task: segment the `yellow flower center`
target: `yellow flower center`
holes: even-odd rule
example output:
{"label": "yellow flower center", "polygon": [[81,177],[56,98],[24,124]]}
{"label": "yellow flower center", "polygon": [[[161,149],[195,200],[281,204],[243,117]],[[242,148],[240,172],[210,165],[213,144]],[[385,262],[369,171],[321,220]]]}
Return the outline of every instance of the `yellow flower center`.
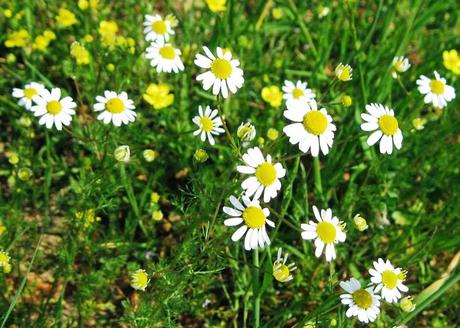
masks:
{"label": "yellow flower center", "polygon": [[219,58],[217,58],[212,62],[211,66],[211,70],[217,78],[218,78],[223,80],[228,78],[231,74],[233,70],[231,64],[227,60]]}
{"label": "yellow flower center", "polygon": [[175,58],[176,54],[174,48],[171,46],[165,46],[161,48],[160,48],[159,52],[160,54],[163,58],[171,60]]}
{"label": "yellow flower center", "polygon": [[359,307],[363,309],[367,309],[371,307],[372,303],[372,298],[371,294],[367,291],[363,289],[359,289],[352,294],[352,298],[355,304]]}
{"label": "yellow flower center", "polygon": [[342,66],[338,71],[337,77],[342,81],[346,81],[350,79],[351,75],[351,72],[349,68],[345,66]]}
{"label": "yellow flower center", "polygon": [[143,288],[147,286],[148,282],[148,276],[145,272],[141,271],[137,272],[136,271],[135,278],[135,283],[141,288]]}
{"label": "yellow flower center", "polygon": [[334,225],[328,222],[321,221],[323,222],[318,223],[317,227],[317,231],[316,231],[320,239],[326,244],[335,242],[336,236],[336,229]]}
{"label": "yellow flower center", "polygon": [[389,115],[382,115],[379,119],[378,123],[381,131],[386,135],[389,136],[395,135],[399,127],[397,119],[393,116]]}
{"label": "yellow flower center", "polygon": [[201,117],[200,119],[201,129],[206,132],[211,132],[213,129],[214,125],[212,120],[208,117]]}
{"label": "yellow flower center", "polygon": [[385,270],[382,274],[382,281],[386,288],[387,287],[389,289],[394,289],[397,285],[398,281],[398,277],[393,271],[389,270]]}
{"label": "yellow flower center", "polygon": [[275,263],[273,267],[273,275],[276,280],[281,282],[285,282],[289,277],[290,271],[288,267],[284,264],[279,263]]}
{"label": "yellow flower center", "polygon": [[306,113],[303,119],[303,123],[305,130],[314,135],[321,135],[326,129],[328,125],[327,119],[325,115],[319,111],[311,111],[307,113]]}
{"label": "yellow flower center", "polygon": [[299,89],[300,88],[295,88],[294,90],[293,88],[292,94],[295,99],[299,99],[300,97],[304,96],[304,94],[303,90]]}
{"label": "yellow flower center", "polygon": [[118,98],[110,98],[112,99],[108,100],[105,106],[108,111],[113,114],[117,114],[122,112],[125,110],[124,103]]}
{"label": "yellow flower center", "polygon": [[404,62],[399,60],[397,61],[396,61],[394,65],[394,69],[399,72],[402,72],[404,68]]}
{"label": "yellow flower center", "polygon": [[266,219],[265,215],[261,209],[257,207],[251,206],[245,209],[242,214],[242,217],[248,227],[253,229],[260,228],[265,224]]}
{"label": "yellow flower center", "polygon": [[59,114],[62,110],[62,106],[60,102],[55,100],[51,100],[53,101],[48,102],[46,107],[49,114],[55,115]]}
{"label": "yellow flower center", "polygon": [[444,93],[445,86],[443,82],[439,80],[431,80],[430,83],[430,87],[433,93],[440,95]]}
{"label": "yellow flower center", "polygon": [[2,266],[8,263],[9,263],[9,261],[8,256],[4,253],[0,253],[0,266]]}
{"label": "yellow flower center", "polygon": [[260,183],[264,186],[268,186],[272,184],[276,179],[276,171],[274,167],[271,163],[265,162],[258,166],[255,173],[256,177]]}
{"label": "yellow flower center", "polygon": [[152,23],[151,27],[153,31],[157,34],[162,35],[166,33],[167,31],[167,26],[165,22],[161,20],[159,20]]}
{"label": "yellow flower center", "polygon": [[32,99],[33,96],[39,93],[33,88],[27,88],[25,89],[24,90],[24,96],[28,99]]}

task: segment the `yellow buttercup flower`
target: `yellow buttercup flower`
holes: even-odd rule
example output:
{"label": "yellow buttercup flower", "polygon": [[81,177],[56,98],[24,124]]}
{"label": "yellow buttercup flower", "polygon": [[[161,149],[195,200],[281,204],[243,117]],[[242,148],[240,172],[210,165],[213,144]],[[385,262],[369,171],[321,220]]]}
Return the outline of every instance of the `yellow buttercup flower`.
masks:
{"label": "yellow buttercup flower", "polygon": [[453,49],[449,51],[445,50],[442,55],[443,57],[443,63],[446,68],[451,71],[456,75],[460,75],[460,57],[457,51],[458,50]]}
{"label": "yellow buttercup flower", "polygon": [[169,106],[173,104],[174,100],[174,95],[170,93],[170,86],[164,83],[159,83],[157,84],[150,84],[147,89],[143,95],[144,100],[154,107],[156,109],[161,109]]}
{"label": "yellow buttercup flower", "polygon": [[81,10],[85,10],[88,9],[89,5],[89,1],[87,0],[79,0],[78,2],[78,6]]}
{"label": "yellow buttercup flower", "polygon": [[208,6],[211,11],[216,13],[225,11],[226,9],[226,0],[206,0],[206,2]]}
{"label": "yellow buttercup flower", "polygon": [[156,204],[156,202],[157,204],[160,198],[160,195],[156,192],[152,192],[151,196],[150,199],[151,197],[151,202]]}
{"label": "yellow buttercup flower", "polygon": [[163,218],[163,214],[161,210],[156,210],[158,211],[154,211],[152,215],[153,220],[157,221],[161,221]]}
{"label": "yellow buttercup flower", "polygon": [[98,31],[102,39],[102,45],[106,47],[113,46],[116,44],[117,40],[118,24],[114,21],[105,21],[105,20],[100,22]]}
{"label": "yellow buttercup flower", "polygon": [[272,17],[277,20],[281,19],[283,17],[284,13],[283,8],[279,7],[277,7],[272,9]]}
{"label": "yellow buttercup flower", "polygon": [[79,43],[77,42],[73,42],[70,48],[70,52],[71,56],[75,59],[78,65],[86,65],[90,63],[90,55],[87,49]]}
{"label": "yellow buttercup flower", "polygon": [[58,23],[64,27],[68,27],[78,23],[78,20],[77,20],[75,15],[70,11],[64,8],[60,8],[57,16],[55,17]]}
{"label": "yellow buttercup flower", "polygon": [[25,47],[29,38],[29,34],[25,29],[21,29],[21,30],[13,32],[7,35],[7,38],[5,42],[5,46],[8,48],[18,47],[21,48]]}
{"label": "yellow buttercup flower", "polygon": [[280,107],[282,102],[282,93],[279,87],[277,86],[268,86],[263,88],[261,93],[263,100],[267,102],[273,107]]}

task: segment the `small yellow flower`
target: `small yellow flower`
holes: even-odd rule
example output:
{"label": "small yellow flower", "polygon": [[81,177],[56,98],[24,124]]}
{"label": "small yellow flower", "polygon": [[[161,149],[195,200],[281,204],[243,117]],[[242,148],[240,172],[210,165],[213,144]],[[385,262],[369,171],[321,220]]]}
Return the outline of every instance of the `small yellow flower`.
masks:
{"label": "small yellow flower", "polygon": [[283,8],[279,7],[277,7],[272,9],[272,17],[276,20],[278,20],[282,18],[284,14]]}
{"label": "small yellow flower", "polygon": [[281,106],[282,100],[282,93],[279,87],[277,86],[268,86],[263,88],[261,94],[264,101],[268,102],[271,106],[276,108],[277,107]]}
{"label": "small yellow flower", "polygon": [[49,40],[51,41],[56,39],[56,36],[54,32],[50,30],[46,30],[43,32],[43,36]]}
{"label": "small yellow flower", "polygon": [[207,153],[204,149],[197,149],[194,154],[194,156],[195,160],[201,163],[205,162],[209,157]]}
{"label": "small yellow flower", "polygon": [[109,72],[113,72],[115,69],[115,68],[114,64],[110,63],[106,65],[106,67]]}
{"label": "small yellow flower", "polygon": [[6,62],[9,64],[15,63],[17,58],[16,57],[13,53],[8,53],[10,54],[7,54],[6,58]]}
{"label": "small yellow flower", "polygon": [[460,75],[460,57],[458,54],[457,50],[453,49],[449,51],[445,50],[442,55],[443,57],[443,63],[446,68],[451,71],[456,75]]}
{"label": "small yellow flower", "polygon": [[74,41],[76,42],[73,42],[70,48],[70,53],[73,58],[75,58],[77,64],[80,65],[86,65],[90,63],[90,55],[87,49],[82,45],[79,44],[81,43]]}
{"label": "small yellow flower", "polygon": [[258,144],[261,146],[265,143],[265,139],[263,137],[259,137],[257,140]]}
{"label": "small yellow flower", "polygon": [[138,269],[138,270],[134,272],[131,276],[131,285],[134,289],[144,291],[148,285],[150,280],[146,271],[142,269]]}
{"label": "small yellow flower", "polygon": [[17,153],[15,152],[8,152],[5,154],[8,159],[9,163],[13,165],[17,165],[19,162],[19,157]]}
{"label": "small yellow flower", "polygon": [[20,168],[18,171],[18,176],[20,180],[24,181],[28,181],[31,177],[33,173],[31,169],[27,168]]}
{"label": "small yellow flower", "polygon": [[12,10],[8,9],[4,9],[3,12],[4,17],[9,18],[11,18],[13,13]]}
{"label": "small yellow flower", "polygon": [[341,102],[343,106],[348,107],[350,107],[352,104],[352,99],[351,97],[347,95],[343,95],[341,98]]}
{"label": "small yellow flower", "polygon": [[353,219],[354,223],[358,230],[362,232],[368,228],[367,221],[359,214],[357,214]]}
{"label": "small yellow flower", "polygon": [[215,13],[222,12],[226,10],[226,0],[206,0],[206,2],[210,10]]}
{"label": "small yellow flower", "polygon": [[89,5],[89,1],[87,0],[79,0],[78,2],[78,6],[81,10],[85,10],[88,9]]}
{"label": "small yellow flower", "polygon": [[158,152],[154,150],[151,149],[147,149],[143,151],[143,156],[144,158],[147,162],[151,162],[155,160],[158,156]]}
{"label": "small yellow flower", "polygon": [[150,84],[147,89],[143,95],[143,99],[152,106],[156,109],[160,109],[171,106],[174,101],[174,95],[170,93],[170,86],[164,83],[160,83],[156,84]]}
{"label": "small yellow flower", "polygon": [[101,220],[101,218],[95,215],[95,213],[94,209],[90,209],[84,212],[77,212],[76,214],[76,218],[81,221],[82,221],[84,228],[87,228],[91,226],[96,222],[102,221]]}
{"label": "small yellow flower", "polygon": [[102,39],[102,43],[104,47],[114,46],[116,43],[118,28],[118,26],[116,22],[112,21],[105,21],[105,20],[100,22],[98,31]]}
{"label": "small yellow flower", "polygon": [[124,145],[116,148],[114,152],[114,156],[117,161],[124,162],[128,162],[130,158],[130,150],[129,146],[125,145]]}
{"label": "small yellow flower", "polygon": [[424,129],[425,123],[426,123],[426,119],[418,117],[414,119],[413,118],[412,124],[413,126],[416,130],[420,130]]}
{"label": "small yellow flower", "polygon": [[25,47],[29,38],[29,34],[25,29],[21,29],[21,30],[13,32],[7,35],[7,38],[5,42],[5,46],[8,48],[18,47],[21,48]]}
{"label": "small yellow flower", "polygon": [[172,28],[176,27],[178,24],[177,18],[173,15],[172,14],[168,14],[165,19],[167,21],[169,21]]}
{"label": "small yellow flower", "polygon": [[3,250],[0,250],[0,268],[2,268],[9,264],[10,258],[7,252]]}
{"label": "small yellow flower", "polygon": [[160,198],[160,195],[156,192],[152,192],[150,199],[151,199],[151,202],[156,204],[156,202],[157,204]]}
{"label": "small yellow flower", "polygon": [[335,72],[335,74],[338,79],[343,82],[352,80],[352,69],[350,65],[344,65],[341,63],[336,67]]}
{"label": "small yellow flower", "polygon": [[152,215],[153,220],[157,221],[161,221],[163,218],[163,214],[161,210],[156,210],[158,211],[154,211]]}
{"label": "small yellow flower", "polygon": [[40,35],[36,37],[32,46],[35,49],[40,51],[45,52],[48,47],[51,40],[47,38],[47,37],[43,35]]}
{"label": "small yellow flower", "polygon": [[276,129],[272,128],[271,128],[267,131],[267,135],[268,139],[272,140],[273,141],[277,139],[278,139],[279,135],[279,133]]}
{"label": "small yellow flower", "polygon": [[411,296],[407,296],[403,298],[402,298],[400,302],[400,306],[403,311],[406,312],[410,312],[414,311],[416,307],[415,303],[413,303],[413,299]]}
{"label": "small yellow flower", "polygon": [[64,27],[68,27],[73,25],[77,23],[78,21],[75,16],[72,12],[64,8],[60,8],[57,16],[55,17],[58,23]]}
{"label": "small yellow flower", "polygon": [[90,43],[94,41],[94,37],[92,35],[88,34],[86,34],[83,38],[83,39],[86,43]]}

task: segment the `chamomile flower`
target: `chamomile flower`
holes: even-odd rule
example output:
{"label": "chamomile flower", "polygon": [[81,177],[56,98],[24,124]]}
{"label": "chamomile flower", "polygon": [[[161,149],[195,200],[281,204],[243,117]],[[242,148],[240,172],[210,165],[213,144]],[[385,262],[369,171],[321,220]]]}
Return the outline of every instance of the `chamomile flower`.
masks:
{"label": "chamomile flower", "polygon": [[307,88],[307,82],[297,81],[294,85],[293,81],[285,80],[282,89],[284,93],[283,97],[286,101],[287,108],[291,108],[292,104],[305,103],[309,102],[315,98],[315,94],[311,89]]}
{"label": "chamomile flower", "polygon": [[271,155],[267,155],[266,160],[258,146],[253,148],[249,148],[247,152],[242,157],[246,165],[241,165],[237,166],[237,171],[244,174],[250,174],[252,176],[243,181],[241,185],[242,189],[245,190],[245,194],[248,198],[254,195],[254,199],[259,199],[263,192],[263,202],[268,203],[271,199],[276,197],[278,192],[281,188],[281,183],[279,179],[285,177],[286,171],[280,163],[272,163],[272,159]]}
{"label": "chamomile flower", "polygon": [[256,130],[254,126],[254,125],[249,122],[242,122],[238,128],[237,131],[237,135],[240,140],[243,141],[243,146],[246,146],[250,141],[254,140],[254,139],[256,135]]}
{"label": "chamomile flower", "polygon": [[103,121],[105,125],[112,122],[114,126],[120,126],[123,124],[127,124],[135,121],[136,114],[133,110],[135,107],[133,101],[129,99],[126,92],[122,92],[119,94],[113,91],[106,90],[104,92],[104,96],[96,96],[97,103],[93,106],[94,111],[98,112],[103,111],[97,117],[97,119]]}
{"label": "chamomile flower", "polygon": [[25,85],[23,89],[15,88],[13,88],[12,96],[19,99],[18,104],[18,105],[22,106],[28,110],[30,110],[33,104],[32,100],[33,96],[38,95],[43,92],[41,91],[45,90],[45,88],[42,84],[34,82]]}
{"label": "chamomile flower", "polygon": [[1,268],[8,265],[10,260],[10,258],[7,252],[3,250],[0,250],[0,268]]}
{"label": "chamomile flower", "polygon": [[381,291],[381,295],[383,299],[390,303],[397,302],[401,297],[401,292],[407,292],[409,288],[402,283],[405,279],[406,273],[399,268],[394,267],[389,260],[384,261],[380,257],[378,260],[373,262],[374,268],[369,269],[369,272],[372,277],[371,278],[372,283],[376,284],[375,292]]}
{"label": "chamomile flower", "polygon": [[75,115],[76,104],[70,96],[65,97],[61,99],[61,89],[57,88],[53,88],[51,92],[45,89],[38,94],[33,96],[33,100],[36,105],[32,106],[31,109],[36,117],[40,117],[39,122],[40,125],[45,125],[50,130],[54,124],[57,130],[62,130],[62,125],[67,126],[69,125],[72,119],[72,115]]}
{"label": "chamomile flower", "polygon": [[316,247],[315,254],[316,257],[320,257],[325,247],[325,251],[326,261],[330,261],[336,258],[336,253],[334,245],[340,242],[344,242],[346,239],[346,235],[342,228],[341,223],[337,217],[333,216],[331,209],[323,210],[319,211],[317,207],[313,206],[314,215],[318,223],[310,220],[307,224],[301,224],[301,228],[304,230],[301,234],[302,238],[306,240],[315,240],[314,243]]}
{"label": "chamomile flower", "polygon": [[285,117],[295,123],[288,125],[283,129],[284,133],[289,137],[289,142],[294,145],[298,144],[301,151],[305,153],[310,150],[312,157],[318,157],[320,148],[323,154],[327,155],[333,143],[334,131],[336,131],[336,127],[332,122],[332,117],[327,112],[325,108],[318,110],[316,101],[313,100],[307,103],[298,103],[285,110],[283,114]]}
{"label": "chamomile flower", "polygon": [[167,19],[163,20],[161,16],[157,14],[153,15],[145,15],[144,28],[144,32],[146,41],[154,41],[158,40],[163,41],[168,41],[170,36],[175,33],[171,26],[171,21]]}
{"label": "chamomile flower", "polygon": [[273,228],[276,225],[268,217],[270,213],[267,208],[261,208],[258,200],[250,200],[249,197],[243,196],[242,198],[243,204],[235,196],[230,196],[229,200],[234,207],[224,207],[223,211],[232,218],[224,220],[224,225],[229,226],[236,226],[241,225],[233,234],[231,238],[235,243],[245,235],[244,246],[246,250],[257,249],[258,247],[262,248],[266,245],[270,245],[270,240],[266,231],[266,224]]}
{"label": "chamomile flower", "polygon": [[446,80],[439,75],[436,71],[434,71],[435,79],[430,79],[422,74],[416,82],[417,83],[419,92],[423,95],[425,95],[424,100],[425,104],[432,103],[434,107],[441,108],[446,107],[448,102],[454,99],[456,95],[453,87],[446,84]]}
{"label": "chamomile flower", "polygon": [[296,268],[295,263],[292,263],[286,264],[288,257],[288,253],[285,253],[284,258],[282,255],[282,248],[278,248],[277,258],[273,265],[273,276],[277,281],[282,282],[287,282],[293,279],[292,272],[292,271],[296,270]]}
{"label": "chamomile flower", "polygon": [[366,111],[370,114],[362,113],[361,116],[365,123],[361,124],[361,129],[364,131],[373,131],[367,140],[367,145],[372,146],[380,140],[380,153],[385,154],[391,154],[393,150],[393,143],[396,149],[401,149],[403,137],[400,129],[398,121],[394,115],[394,110],[380,104],[371,103],[371,104],[366,105]]}
{"label": "chamomile flower", "polygon": [[401,309],[405,312],[411,312],[415,310],[416,306],[417,305],[413,302],[413,298],[411,296],[407,296],[403,298],[402,298],[399,303]]}
{"label": "chamomile flower", "polygon": [[395,80],[402,73],[406,72],[411,66],[408,59],[406,57],[402,56],[398,56],[394,58],[392,62],[392,76]]}
{"label": "chamomile flower", "polygon": [[151,67],[156,67],[157,73],[165,72],[170,73],[172,72],[177,73],[184,70],[184,66],[180,57],[181,53],[179,49],[174,48],[171,44],[167,43],[165,44],[162,40],[158,40],[152,43],[151,46],[146,49],[146,58],[151,59]]}
{"label": "chamomile flower", "polygon": [[352,80],[352,69],[350,65],[343,65],[341,62],[335,69],[335,74],[337,79],[344,82]]}
{"label": "chamomile flower", "polygon": [[134,289],[144,291],[148,285],[150,281],[148,275],[145,270],[141,269],[136,270],[131,276],[131,285]]}
{"label": "chamomile flower", "polygon": [[192,121],[200,128],[194,132],[193,135],[201,134],[201,141],[205,141],[207,137],[210,144],[213,145],[215,144],[215,139],[214,141],[213,135],[218,135],[224,132],[225,130],[221,128],[223,124],[220,117],[218,115],[218,109],[211,110],[210,106],[206,106],[204,113],[201,106],[199,106],[198,111],[200,115],[193,117]]}
{"label": "chamomile flower", "polygon": [[352,278],[348,281],[344,281],[340,282],[340,285],[347,293],[340,295],[341,303],[348,306],[348,310],[346,312],[346,317],[358,317],[359,321],[366,323],[372,322],[376,320],[380,312],[380,296],[374,294],[373,286],[366,289],[362,288],[360,283],[356,278]]}
{"label": "chamomile flower", "polygon": [[243,71],[240,67],[240,63],[238,59],[232,59],[232,54],[229,50],[225,51],[219,47],[216,48],[217,58],[205,45],[203,48],[206,56],[199,54],[196,55],[194,62],[196,65],[202,68],[209,69],[208,71],[197,76],[197,80],[202,82],[204,90],[209,90],[212,86],[212,92],[215,96],[221,93],[224,98],[228,98],[228,92],[235,94],[239,88],[241,88],[244,82]]}

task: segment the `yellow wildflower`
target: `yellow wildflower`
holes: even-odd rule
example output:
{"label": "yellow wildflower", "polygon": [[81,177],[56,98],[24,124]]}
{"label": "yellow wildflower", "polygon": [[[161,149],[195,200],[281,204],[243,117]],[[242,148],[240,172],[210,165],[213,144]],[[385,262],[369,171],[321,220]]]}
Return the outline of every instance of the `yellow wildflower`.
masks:
{"label": "yellow wildflower", "polygon": [[143,151],[143,156],[144,158],[147,162],[151,162],[155,160],[158,156],[158,152],[154,150],[151,149],[147,149]]}
{"label": "yellow wildflower", "polygon": [[343,106],[348,107],[350,107],[352,104],[352,99],[351,97],[347,95],[343,95],[341,98],[341,102]]}
{"label": "yellow wildflower", "polygon": [[273,107],[277,107],[281,106],[282,100],[282,94],[279,87],[277,86],[268,86],[263,88],[261,93],[263,100],[267,102]]}
{"label": "yellow wildflower", "polygon": [[206,161],[209,157],[206,151],[206,150],[199,148],[201,149],[197,149],[194,154],[194,157],[197,162],[202,163]]}
{"label": "yellow wildflower", "polygon": [[83,38],[85,42],[90,43],[94,41],[94,39],[92,35],[88,34],[86,34]]}
{"label": "yellow wildflower", "polygon": [[157,84],[150,84],[147,89],[143,96],[144,100],[154,107],[156,109],[161,109],[170,106],[174,101],[174,95],[169,93],[170,91],[170,86],[164,83],[159,83]]}
{"label": "yellow wildflower", "polygon": [[24,181],[28,181],[32,175],[33,173],[31,169],[27,168],[20,168],[17,174],[20,180]]}
{"label": "yellow wildflower", "polygon": [[19,157],[17,153],[15,152],[10,152],[10,151],[5,153],[6,157],[7,157],[10,164],[15,165],[19,163]]}
{"label": "yellow wildflower", "polygon": [[60,8],[57,16],[55,17],[58,23],[64,27],[68,27],[73,25],[77,23],[78,21],[75,16],[72,12],[64,8]]}
{"label": "yellow wildflower", "polygon": [[163,218],[163,214],[161,210],[158,210],[153,212],[152,217],[155,221],[161,221]]}
{"label": "yellow wildflower", "polygon": [[90,56],[88,50],[77,42],[73,42],[70,48],[70,52],[71,56],[75,59],[78,65],[85,65],[89,64],[90,60]]}
{"label": "yellow wildflower", "polygon": [[8,9],[4,9],[3,11],[3,15],[7,18],[11,18],[13,13],[12,10]]}
{"label": "yellow wildflower", "polygon": [[3,250],[0,250],[0,267],[5,267],[8,263],[9,265],[10,258],[7,252]]}
{"label": "yellow wildflower", "polygon": [[96,222],[102,221],[101,220],[101,218],[95,215],[95,213],[94,209],[90,209],[85,212],[77,212],[76,214],[76,218],[83,223],[84,228],[87,228],[91,226]]}
{"label": "yellow wildflower", "polygon": [[6,62],[9,64],[15,63],[16,61],[16,56],[12,53],[8,53],[10,54],[7,54],[6,58]]}
{"label": "yellow wildflower", "polygon": [[87,0],[79,0],[78,2],[78,6],[81,10],[85,10],[88,9],[89,5],[89,1]]}
{"label": "yellow wildflower", "polygon": [[457,50],[453,49],[449,51],[445,50],[442,55],[443,57],[443,63],[446,68],[451,71],[456,75],[460,75],[460,57],[458,54]]}
{"label": "yellow wildflower", "polygon": [[427,119],[418,117],[414,119],[413,118],[412,123],[413,127],[417,130],[421,130],[424,129],[425,124]]}
{"label": "yellow wildflower", "polygon": [[7,38],[5,42],[5,46],[8,48],[18,47],[20,48],[25,47],[27,42],[29,38],[29,34],[25,29],[21,29],[21,30],[13,32],[7,35]]}
{"label": "yellow wildflower", "polygon": [[268,140],[269,139],[273,141],[276,140],[279,136],[279,132],[275,129],[274,128],[270,128],[267,133]]}
{"label": "yellow wildflower", "polygon": [[117,39],[118,26],[116,22],[114,21],[105,21],[105,20],[100,22],[98,31],[101,36],[102,40],[103,47],[107,47],[116,45]]}
{"label": "yellow wildflower", "polygon": [[206,0],[206,2],[210,10],[215,13],[221,12],[226,10],[226,0]]}
{"label": "yellow wildflower", "polygon": [[151,197],[151,202],[154,203],[158,203],[159,199],[160,199],[160,195],[156,192],[152,192]]}
{"label": "yellow wildflower", "polygon": [[140,269],[136,271],[131,275],[131,285],[134,289],[144,291],[148,285],[150,280],[145,270],[141,269]]}
{"label": "yellow wildflower", "polygon": [[282,8],[281,7],[277,7],[272,9],[272,17],[277,20],[281,19],[283,17],[284,13]]}

